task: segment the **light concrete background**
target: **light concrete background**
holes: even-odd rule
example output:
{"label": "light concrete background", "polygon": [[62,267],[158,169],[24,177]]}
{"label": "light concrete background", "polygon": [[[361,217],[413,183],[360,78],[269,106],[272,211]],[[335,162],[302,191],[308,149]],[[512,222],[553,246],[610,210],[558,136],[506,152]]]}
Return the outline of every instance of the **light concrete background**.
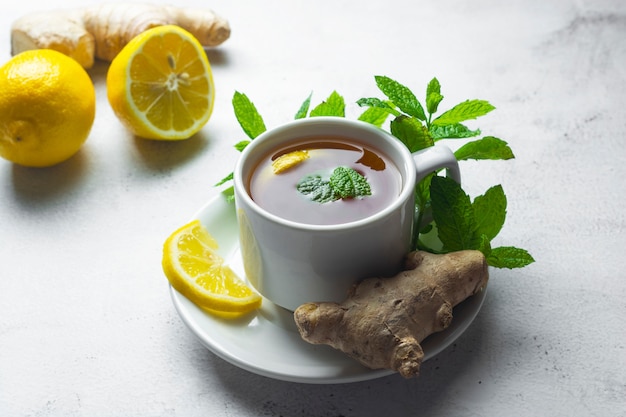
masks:
{"label": "light concrete background", "polygon": [[[625,245],[626,105],[626,3],[619,0],[408,1],[199,1],[185,0],[178,4],[207,5],[229,19],[233,37],[210,54],[217,90],[216,108],[209,124],[195,137],[183,143],[161,143],[134,138],[118,123],[106,101],[105,80],[107,65],[102,63],[89,71],[98,91],[97,115],[92,132],[81,152],[65,163],[49,169],[26,169],[0,160],[0,415],[5,416],[513,416],[626,416],[626,301]],[[434,75],[442,82],[443,108],[469,98],[487,99],[498,109],[471,125],[509,142],[517,159],[503,162],[463,163],[464,185],[471,195],[481,194],[492,185],[502,184],[509,200],[507,223],[494,244],[526,247],[537,262],[521,270],[492,270],[489,294],[475,322],[451,347],[424,364],[420,378],[407,381],[396,375],[359,383],[336,385],[309,385],[277,381],[244,371],[213,355],[199,343],[174,311],[160,264],[162,241],[219,191],[212,185],[231,170],[238,155],[232,145],[245,138],[234,117],[230,99],[237,90],[253,99],[269,127],[288,121],[311,91],[316,104],[336,89],[348,102],[348,118],[360,113],[354,102],[364,96],[379,96],[373,75],[388,75],[420,93]],[[85,4],[87,1],[25,0],[1,5],[0,61],[9,60],[9,27],[13,20],[30,11]]]}

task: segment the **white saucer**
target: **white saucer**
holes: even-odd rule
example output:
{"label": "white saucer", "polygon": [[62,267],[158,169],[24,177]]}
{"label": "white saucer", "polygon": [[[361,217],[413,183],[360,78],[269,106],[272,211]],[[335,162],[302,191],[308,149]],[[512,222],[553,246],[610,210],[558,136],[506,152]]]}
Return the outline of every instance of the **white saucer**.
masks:
{"label": "white saucer", "polygon": [[[326,384],[362,381],[390,375],[392,371],[368,369],[339,351],[324,345],[312,345],[301,339],[293,320],[292,313],[264,299],[261,309],[247,316],[233,320],[219,318],[204,312],[179,293],[170,287],[171,296],[175,307],[184,322],[206,347],[221,358],[245,370],[271,378],[293,382]],[[234,204],[227,202],[221,194],[210,201],[195,215],[220,244],[219,253],[240,277],[245,278],[239,249],[237,221]],[[444,331],[430,336],[422,342],[426,360],[433,357],[447,347],[465,331],[474,319],[481,307],[486,295],[484,291],[466,300],[454,309],[454,318],[450,327]]]}

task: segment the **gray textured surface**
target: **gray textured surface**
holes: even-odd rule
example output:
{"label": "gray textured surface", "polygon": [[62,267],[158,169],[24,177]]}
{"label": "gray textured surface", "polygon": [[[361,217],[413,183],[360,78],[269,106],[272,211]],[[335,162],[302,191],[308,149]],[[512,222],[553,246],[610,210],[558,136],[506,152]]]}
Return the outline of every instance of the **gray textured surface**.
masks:
{"label": "gray textured surface", "polygon": [[[381,416],[626,416],[626,274],[624,270],[626,141],[626,2],[615,0],[575,1],[394,1],[393,5],[370,1],[269,2],[213,0],[209,6],[230,19],[234,34],[220,49],[210,52],[218,94],[213,118],[198,136],[186,143],[156,143],[133,138],[118,124],[106,102],[104,64],[89,71],[97,87],[98,105],[95,127],[83,150],[67,163],[45,170],[24,169],[0,160],[0,416]],[[218,191],[211,186],[231,170],[237,154],[231,146],[243,138],[229,103],[235,90],[248,94],[271,127],[290,119],[311,90],[317,103],[336,89],[352,104],[359,97],[377,95],[372,75],[389,75],[419,92],[434,75],[442,82],[445,106],[470,98],[486,98],[498,109],[478,122],[483,131],[508,141],[516,155],[515,161],[464,163],[464,185],[473,196],[498,183],[502,184],[509,199],[508,220],[496,244],[525,247],[538,262],[522,270],[493,270],[488,298],[476,321],[454,345],[424,365],[420,378],[406,382],[397,375],[355,384],[314,386],[270,380],[236,368],[208,352],[184,326],[172,306],[160,265],[163,239]],[[0,56],[3,62],[9,58],[9,24],[27,11],[81,3],[27,0],[3,6]],[[359,112],[355,105],[348,105],[349,118]]]}

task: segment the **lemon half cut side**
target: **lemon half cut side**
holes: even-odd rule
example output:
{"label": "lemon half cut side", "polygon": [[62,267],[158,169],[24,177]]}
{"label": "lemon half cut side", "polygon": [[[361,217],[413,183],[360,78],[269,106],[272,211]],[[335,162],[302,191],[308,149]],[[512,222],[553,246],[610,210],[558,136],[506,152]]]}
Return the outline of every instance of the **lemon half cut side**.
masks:
{"label": "lemon half cut side", "polygon": [[112,109],[121,122],[137,136],[150,139],[171,140],[187,139],[199,131],[208,121],[213,110],[215,90],[211,67],[203,47],[195,37],[184,29],[174,25],[155,26],[132,39],[112,61],[107,74],[107,96]]}

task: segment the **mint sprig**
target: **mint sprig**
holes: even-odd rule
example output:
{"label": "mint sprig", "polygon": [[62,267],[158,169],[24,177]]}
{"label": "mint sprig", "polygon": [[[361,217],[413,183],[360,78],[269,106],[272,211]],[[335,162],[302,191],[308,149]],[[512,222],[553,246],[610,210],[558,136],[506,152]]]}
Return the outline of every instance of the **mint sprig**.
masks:
{"label": "mint sprig", "polygon": [[470,249],[479,249],[481,242],[481,236],[478,232],[478,228],[473,206],[469,197],[456,182],[445,177],[433,176],[431,180],[430,191],[433,217],[438,229],[438,235],[443,245],[445,252],[449,252]]}
{"label": "mint sprig", "polygon": [[426,116],[423,107],[412,91],[407,87],[388,77],[384,76],[375,76],[375,80],[378,87],[400,110],[410,116],[422,121],[426,121]]}
{"label": "mint sprig", "polygon": [[[502,187],[498,185],[491,188],[484,194],[475,198],[473,202],[455,181],[446,177],[434,176],[431,181],[430,190],[432,201],[433,217],[438,229],[438,236],[443,246],[443,252],[448,252],[468,249],[479,250],[484,253],[488,263],[492,266],[500,268],[517,268],[529,265],[535,261],[526,250],[510,246],[491,248],[491,242],[500,231],[505,221],[507,201]],[[420,242],[421,250],[436,251]]]}
{"label": "mint sprig", "polygon": [[[506,214],[506,198],[502,185],[496,185],[472,201],[459,184],[445,177],[432,173],[416,185],[416,222],[423,229],[417,230],[412,249],[420,249],[438,253],[469,249],[475,249],[483,252],[489,265],[499,268],[521,268],[535,261],[527,250],[511,246],[492,247],[492,243],[504,225]],[[465,122],[485,116],[496,108],[487,101],[476,99],[464,101],[440,113],[438,113],[444,98],[439,80],[434,77],[426,86],[425,107],[408,87],[386,76],[375,76],[375,81],[384,98],[370,97],[358,99],[355,104],[364,109],[358,119],[382,128],[389,120],[389,132],[400,140],[412,153],[427,148],[444,139],[463,140],[479,137],[482,130],[468,127]],[[515,157],[508,144],[502,139],[492,136],[485,136],[465,143],[454,152],[458,161],[475,160],[507,160]],[[249,139],[238,142],[235,146],[240,152],[257,136],[266,130],[263,120],[253,103],[244,94],[236,92],[233,98],[233,105],[237,119]],[[309,111],[311,107],[312,92],[303,102],[295,115],[296,119],[307,117],[326,116],[345,117],[345,100],[334,90],[329,97]],[[297,187],[315,201],[324,202],[339,198],[330,181],[317,176],[308,176]],[[442,248],[429,247],[420,237],[435,229]],[[432,211],[433,222],[422,226],[423,214]],[[341,186],[346,185],[354,186],[358,181],[346,181],[346,177],[342,174]],[[222,185],[232,180],[232,172],[217,184]],[[233,193],[231,186],[223,191],[231,200]]]}
{"label": "mint sprig", "polygon": [[[438,252],[448,252],[465,249],[477,249],[484,253],[489,264],[495,267],[515,268],[525,266],[535,261],[527,251],[514,247],[491,248],[491,243],[501,229],[505,220],[506,200],[502,186],[496,186],[472,203],[459,184],[433,174],[428,176],[416,186],[417,225],[421,225],[424,214],[432,210],[433,223],[425,226],[418,232],[414,242],[414,248]],[[480,129],[471,129],[463,122],[476,119],[493,111],[495,107],[485,100],[466,100],[437,115],[440,106],[444,98],[439,81],[434,77],[428,84],[426,90],[426,110],[409,88],[388,77],[375,76],[376,84],[387,99],[371,97],[358,100],[356,104],[367,108],[359,119],[368,121],[374,114],[379,127],[391,116],[390,132],[397,137],[413,152],[432,146],[438,141],[444,139],[464,139],[473,138],[481,134]],[[514,154],[506,142],[494,136],[486,136],[463,144],[455,153],[456,160],[505,160],[514,158]],[[419,236],[428,232],[436,226],[443,248],[439,250],[425,246]],[[384,117],[385,121],[379,122]]]}
{"label": "mint sprig", "polygon": [[[263,119],[253,103],[245,94],[235,91],[232,101],[235,116],[239,124],[249,139],[237,142],[234,146],[239,152],[243,151],[248,144],[259,135],[267,130]],[[220,186],[233,180],[233,173],[231,172],[215,184],[215,186]],[[223,193],[229,201],[234,201],[234,191],[232,186],[224,190]],[[300,111],[306,112],[308,108],[304,110],[304,103],[303,107]]]}

